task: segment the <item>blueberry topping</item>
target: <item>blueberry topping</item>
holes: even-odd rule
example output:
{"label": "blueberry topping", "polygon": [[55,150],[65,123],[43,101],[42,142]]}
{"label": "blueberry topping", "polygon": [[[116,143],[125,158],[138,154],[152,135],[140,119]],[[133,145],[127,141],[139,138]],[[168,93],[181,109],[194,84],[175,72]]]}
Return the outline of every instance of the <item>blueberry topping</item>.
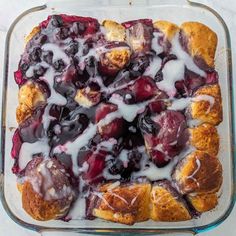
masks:
{"label": "blueberry topping", "polygon": [[26,72],[28,70],[29,66],[30,65],[26,63],[22,63],[20,66],[21,70],[24,72]]}
{"label": "blueberry topping", "polygon": [[88,74],[92,77],[94,77],[97,73],[97,62],[94,56],[91,56],[85,59],[85,68]]}
{"label": "blueberry topping", "polygon": [[63,25],[63,21],[61,16],[57,15],[53,15],[52,17],[51,15],[51,24],[55,27],[61,27]]}
{"label": "blueberry topping", "polygon": [[40,62],[41,61],[40,56],[41,58],[41,52],[42,54],[41,48],[37,47],[35,48],[34,48],[30,54],[30,59],[35,62]]}
{"label": "blueberry topping", "polygon": [[46,70],[46,68],[43,68],[45,67],[38,65],[40,66],[37,66],[34,70],[34,74],[36,78],[40,76],[44,75],[44,74]]}
{"label": "blueberry topping", "polygon": [[51,51],[43,51],[42,53],[42,57],[43,61],[44,61],[49,64],[51,65],[52,64],[53,56],[53,52]]}
{"label": "blueberry topping", "polygon": [[56,71],[61,72],[62,72],[66,65],[65,64],[63,60],[61,59],[58,60],[53,63],[53,65]]}
{"label": "blueberry topping", "polygon": [[148,57],[144,56],[142,56],[137,58],[132,61],[131,60],[130,69],[130,74],[134,77],[136,77],[142,75],[146,69],[149,65],[149,61]]}
{"label": "blueberry topping", "polygon": [[71,41],[67,48],[65,49],[67,50],[65,50],[68,55],[74,55],[78,52],[78,48],[79,46],[78,42],[72,41]]}
{"label": "blueberry topping", "polygon": [[80,35],[84,33],[86,29],[85,23],[79,22],[77,24],[78,34]]}
{"label": "blueberry topping", "polygon": [[64,40],[68,38],[69,36],[70,30],[67,28],[61,27],[63,28],[60,28],[57,34],[58,38],[62,40]]}
{"label": "blueberry topping", "polygon": [[163,80],[163,73],[160,69],[156,74],[154,78],[156,82],[159,82]]}

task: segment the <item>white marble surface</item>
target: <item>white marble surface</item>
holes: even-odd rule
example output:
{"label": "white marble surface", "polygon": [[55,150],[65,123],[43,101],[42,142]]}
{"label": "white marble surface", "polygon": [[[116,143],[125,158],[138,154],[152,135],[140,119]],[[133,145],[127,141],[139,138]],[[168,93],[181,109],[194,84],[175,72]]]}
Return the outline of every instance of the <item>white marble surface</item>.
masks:
{"label": "white marble surface", "polygon": [[[1,73],[2,73],[2,65],[4,45],[4,39],[5,35],[4,31],[6,32],[9,26],[15,17],[19,15],[22,11],[39,4],[41,4],[45,1],[39,0],[0,0],[0,63],[0,69]],[[197,2],[201,2],[206,4],[217,10],[224,19],[229,28],[231,36],[232,51],[233,57],[233,65],[235,65],[236,55],[236,0],[200,0]],[[7,236],[11,235],[24,236],[39,236],[39,234],[35,232],[30,231],[23,228],[14,223],[7,215],[4,210],[0,203],[0,236]],[[235,206],[230,216],[219,226],[211,231],[199,234],[202,236],[221,236],[223,235],[232,236],[236,235],[236,226],[235,222],[236,216],[236,208]],[[233,74],[236,79],[236,69]],[[55,235],[50,236],[56,236],[59,234],[55,233]],[[1,78],[3,74],[0,74]],[[236,87],[234,84],[234,90]]]}

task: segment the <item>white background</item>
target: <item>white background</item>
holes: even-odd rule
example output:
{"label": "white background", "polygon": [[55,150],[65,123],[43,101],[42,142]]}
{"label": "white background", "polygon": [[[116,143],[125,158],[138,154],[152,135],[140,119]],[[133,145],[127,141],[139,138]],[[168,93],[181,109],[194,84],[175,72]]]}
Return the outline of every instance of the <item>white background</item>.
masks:
{"label": "white background", "polygon": [[[45,1],[41,0],[0,0],[0,79],[2,79],[3,63],[4,41],[6,32],[9,26],[12,22],[20,13],[29,8],[33,6],[40,5]],[[236,54],[236,0],[200,0],[202,1],[194,0],[203,3],[210,6],[216,10],[223,17],[229,28],[231,36],[231,40],[233,59],[233,68],[235,64]],[[39,236],[39,234],[22,228],[16,224],[8,217],[0,202],[0,236]],[[236,208],[235,206],[230,216],[219,226],[211,231],[200,234],[200,236],[236,236]],[[236,74],[234,70],[233,78],[236,78]],[[56,232],[55,235],[50,236],[59,236]]]}

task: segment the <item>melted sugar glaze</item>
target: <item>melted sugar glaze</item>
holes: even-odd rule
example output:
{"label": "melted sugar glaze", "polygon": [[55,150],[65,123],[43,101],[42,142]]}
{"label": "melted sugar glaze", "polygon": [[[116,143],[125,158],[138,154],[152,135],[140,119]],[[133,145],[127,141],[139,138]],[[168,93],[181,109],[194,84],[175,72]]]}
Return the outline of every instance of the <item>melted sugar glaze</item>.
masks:
{"label": "melted sugar glaze", "polygon": [[[36,107],[32,116],[20,124],[13,137],[12,157],[16,160],[12,170],[21,180],[24,176],[26,167],[28,162],[36,156],[47,158],[56,158],[67,170],[78,198],[74,206],[79,206],[80,213],[73,208],[65,219],[84,218],[93,219],[92,210],[99,198],[99,192],[94,197],[93,193],[99,184],[108,182],[121,183],[145,181],[156,181],[162,179],[171,179],[171,173],[174,166],[186,153],[188,146],[188,135],[187,108],[192,100],[208,100],[211,104],[215,100],[210,96],[191,98],[195,90],[206,84],[217,83],[217,73],[212,70],[201,70],[184,49],[177,34],[172,42],[167,41],[162,33],[153,28],[151,20],[140,20],[123,23],[126,29],[127,42],[107,42],[105,35],[105,30],[96,19],[63,15],[53,15],[39,25],[41,31],[34,36],[27,44],[20,61],[18,69],[15,73],[15,81],[20,87],[30,80],[41,85],[47,95],[47,105]],[[124,67],[117,70],[108,66],[104,66],[103,60],[106,60],[106,53],[124,49],[130,50],[132,54]]]}

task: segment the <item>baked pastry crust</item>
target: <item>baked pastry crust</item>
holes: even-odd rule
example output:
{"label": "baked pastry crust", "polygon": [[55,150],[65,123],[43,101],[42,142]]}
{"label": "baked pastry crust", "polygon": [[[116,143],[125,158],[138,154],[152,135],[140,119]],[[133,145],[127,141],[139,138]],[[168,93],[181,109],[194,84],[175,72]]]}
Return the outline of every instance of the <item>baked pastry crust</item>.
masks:
{"label": "baked pastry crust", "polygon": [[126,38],[125,27],[118,23],[114,21],[110,20],[104,20],[102,24],[104,27],[106,31],[105,36],[106,34],[106,39],[109,41],[113,41],[124,42]]}
{"label": "baked pastry crust", "polygon": [[165,221],[169,222],[180,221],[190,220],[192,218],[183,200],[181,201],[179,197],[178,198],[177,193],[174,192],[175,190],[162,184],[156,184],[158,185],[152,187],[151,196],[151,210],[150,217],[152,220],[159,221]]}
{"label": "baked pastry crust", "polygon": [[195,56],[202,58],[208,66],[213,68],[214,66],[214,62],[215,54],[217,43],[217,36],[215,32],[210,29],[210,28],[203,24],[198,22],[184,22],[180,27],[181,30],[186,38],[188,42],[187,48],[192,57],[197,57]]}
{"label": "baked pastry crust", "polygon": [[151,186],[150,184],[133,184],[131,185],[123,186],[119,186],[115,188],[101,193],[102,195],[100,201],[93,211],[94,216],[115,222],[120,223],[131,225],[137,222],[148,220],[150,212],[149,211],[150,196]]}
{"label": "baked pastry crust", "polygon": [[22,194],[22,205],[24,210],[33,218],[37,220],[44,221],[53,219],[57,219],[65,215],[68,211],[73,200],[74,196],[74,192],[72,191],[68,176],[64,167],[55,159],[48,159],[44,160],[41,156],[36,157],[27,164],[25,171],[26,181],[23,183],[18,185],[18,189]]}
{"label": "baked pastry crust", "polygon": [[45,201],[42,196],[35,192],[32,186],[29,182],[25,182],[22,188],[22,205],[25,211],[33,218],[40,221],[45,221],[49,220],[56,219],[63,216],[68,211],[68,207],[66,208],[67,203],[64,207],[64,205],[63,201],[57,200]]}
{"label": "baked pastry crust", "polygon": [[100,56],[100,66],[102,67],[101,69],[101,73],[113,75],[117,74],[120,70],[124,68],[129,62],[131,54],[131,52],[128,46],[127,46],[123,48],[119,48],[119,47],[111,49],[110,51],[105,53]]}
{"label": "baked pastry crust", "polygon": [[[196,100],[191,103],[191,114],[193,119],[198,119],[203,122],[208,123],[213,125],[217,125],[221,122],[223,118],[222,107],[222,102],[220,86],[217,84],[213,84],[215,85],[208,85],[200,88],[194,93],[194,97],[198,97],[196,102]],[[205,101],[204,97],[201,95],[205,95],[209,96]],[[213,99],[213,105],[208,99],[208,98]]]}
{"label": "baked pastry crust", "polygon": [[220,188],[222,181],[222,167],[220,161],[216,157],[201,151],[195,151],[180,161],[175,168],[172,176],[178,187],[180,192],[183,194],[192,193],[212,193],[217,192]]}
{"label": "baked pastry crust", "polygon": [[25,120],[32,115],[34,110],[37,106],[42,105],[46,103],[46,96],[43,92],[41,88],[35,83],[31,81],[27,81],[19,90],[18,97],[19,104],[16,111],[16,115],[17,121],[18,123],[22,123]]}
{"label": "baked pastry crust", "polygon": [[153,24],[154,28],[155,28],[162,32],[169,41],[171,41],[175,35],[179,30],[179,27],[175,24],[171,22],[162,20],[158,20],[160,21],[155,21]]}
{"label": "baked pastry crust", "polygon": [[191,204],[197,211],[201,213],[204,212],[211,210],[216,207],[216,206],[218,203],[218,197],[216,193],[204,193],[206,194],[202,194],[190,195],[192,194],[187,195],[188,200]]}
{"label": "baked pastry crust", "polygon": [[37,26],[33,28],[29,35],[26,36],[25,41],[27,43],[38,33],[39,33],[41,29],[39,28],[41,27]]}
{"label": "baked pastry crust", "polygon": [[219,136],[216,128],[215,127],[215,126],[205,123],[193,128],[189,128],[190,138],[190,144],[197,149],[205,152],[209,154],[210,155],[214,155],[215,157],[218,153],[219,149]]}

